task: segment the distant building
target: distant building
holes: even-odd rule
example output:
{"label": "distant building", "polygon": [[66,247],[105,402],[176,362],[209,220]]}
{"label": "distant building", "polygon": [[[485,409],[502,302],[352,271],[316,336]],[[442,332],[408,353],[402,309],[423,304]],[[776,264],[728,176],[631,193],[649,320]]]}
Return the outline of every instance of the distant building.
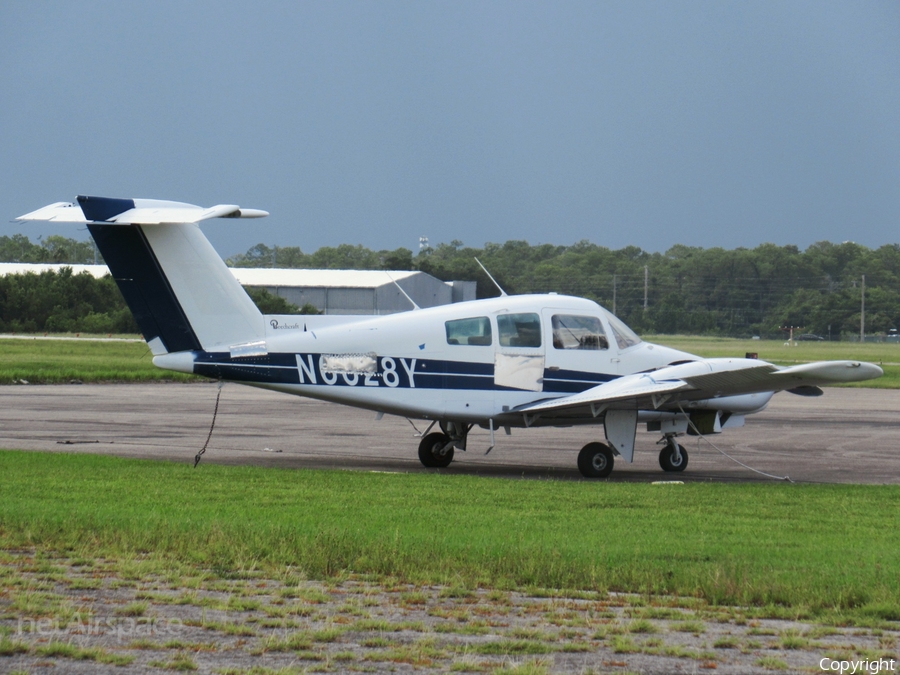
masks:
{"label": "distant building", "polygon": [[101,278],[109,274],[108,266],[102,265],[72,264],[42,263],[14,263],[4,262],[0,264],[0,276],[31,273],[39,274],[46,271],[58,271],[63,268],[67,267],[72,268],[74,274],[79,274],[83,272],[87,272],[96,278]]}
{"label": "distant building", "polygon": [[398,285],[420,307],[424,308],[475,299],[475,282],[443,282],[423,272],[408,271],[334,270],[312,270],[269,268],[230,268],[241,285],[265,289],[300,307],[308,302],[326,314],[350,314],[383,315],[412,309],[409,301],[398,288]]}
{"label": "distant building", "polygon": [[[420,308],[429,307],[476,299],[476,282],[468,281],[443,282],[425,273],[413,271],[326,270],[311,270],[272,268],[229,268],[240,283],[248,287],[262,288],[300,307],[308,303],[326,314],[343,315],[378,315],[394,313],[411,309],[410,303],[397,286],[403,289]],[[32,272],[37,273],[69,267],[77,274],[86,271],[98,279],[108,274],[108,268],[103,265],[0,263],[0,275]]]}

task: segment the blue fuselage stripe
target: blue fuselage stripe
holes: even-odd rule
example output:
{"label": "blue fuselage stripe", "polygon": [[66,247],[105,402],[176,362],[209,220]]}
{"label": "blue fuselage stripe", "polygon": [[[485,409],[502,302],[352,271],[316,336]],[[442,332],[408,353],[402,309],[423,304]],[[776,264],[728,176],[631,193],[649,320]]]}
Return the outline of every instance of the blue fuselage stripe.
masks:
{"label": "blue fuselage stripe", "polygon": [[[398,357],[378,357],[376,371],[369,373],[348,373],[329,371],[322,368],[321,354],[304,354],[274,353],[262,356],[232,358],[227,352],[201,352],[196,353],[194,368],[196,374],[216,379],[274,384],[440,389],[514,391],[510,387],[494,384],[493,364]],[[611,380],[616,379],[616,375],[565,370],[544,370],[543,391],[553,393],[577,393]]]}

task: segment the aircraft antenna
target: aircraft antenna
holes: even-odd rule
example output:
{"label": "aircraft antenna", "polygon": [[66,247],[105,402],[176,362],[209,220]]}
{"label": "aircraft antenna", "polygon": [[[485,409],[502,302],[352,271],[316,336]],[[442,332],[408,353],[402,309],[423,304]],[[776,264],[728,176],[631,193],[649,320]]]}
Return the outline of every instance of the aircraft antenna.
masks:
{"label": "aircraft antenna", "polygon": [[421,309],[415,302],[404,290],[390,274],[388,271],[385,271],[393,283],[398,289],[406,298],[413,306],[414,310],[418,310]]}
{"label": "aircraft antenna", "polygon": [[481,262],[480,262],[476,256],[475,259],[476,261],[481,268],[498,289],[503,297],[509,296],[505,291],[494,278]]}

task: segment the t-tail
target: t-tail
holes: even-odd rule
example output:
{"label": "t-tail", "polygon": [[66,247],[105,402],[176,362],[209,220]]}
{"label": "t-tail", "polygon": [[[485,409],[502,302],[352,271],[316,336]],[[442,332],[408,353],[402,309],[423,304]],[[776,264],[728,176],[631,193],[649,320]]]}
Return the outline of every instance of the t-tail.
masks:
{"label": "t-tail", "polygon": [[228,351],[265,340],[265,328],[263,316],[199,228],[198,222],[214,218],[254,218],[269,215],[265,211],[241,208],[235,205],[219,205],[208,208],[177,202],[142,199],[120,199],[79,196],[76,203],[58,202],[17,218],[23,220],[86,223],[91,234],[154,356],[177,352],[208,351]]}

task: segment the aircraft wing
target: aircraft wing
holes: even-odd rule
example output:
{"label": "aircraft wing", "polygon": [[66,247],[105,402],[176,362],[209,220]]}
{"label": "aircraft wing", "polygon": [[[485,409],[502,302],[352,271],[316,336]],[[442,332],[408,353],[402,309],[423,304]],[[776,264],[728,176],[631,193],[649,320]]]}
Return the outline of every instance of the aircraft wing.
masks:
{"label": "aircraft wing", "polygon": [[570,416],[582,413],[596,416],[604,409],[652,410],[657,409],[676,409],[680,402],[773,391],[794,390],[798,393],[817,394],[817,386],[868,380],[884,374],[881,368],[873,364],[851,361],[834,361],[818,362],[782,368],[770,363],[753,359],[720,359],[700,360],[663,368],[650,372],[627,375],[576,394],[521,406],[511,411],[515,413]]}

